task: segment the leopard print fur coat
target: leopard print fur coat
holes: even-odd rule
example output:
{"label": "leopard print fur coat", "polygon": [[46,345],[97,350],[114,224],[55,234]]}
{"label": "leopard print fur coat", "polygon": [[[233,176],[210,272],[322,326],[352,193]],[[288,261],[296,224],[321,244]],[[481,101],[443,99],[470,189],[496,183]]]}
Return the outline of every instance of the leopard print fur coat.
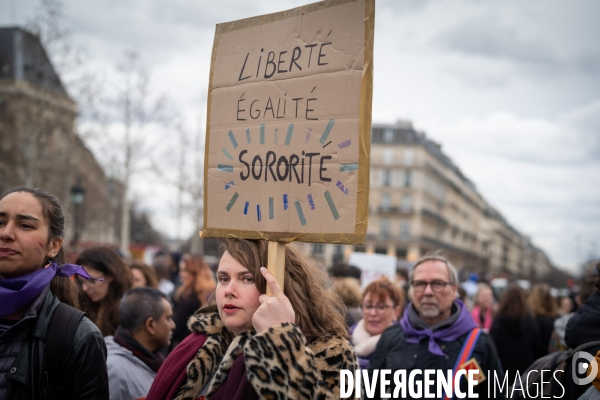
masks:
{"label": "leopard print fur coat", "polygon": [[308,345],[304,335],[295,324],[285,323],[258,334],[253,331],[248,330],[235,337],[224,327],[217,313],[196,313],[189,319],[188,326],[192,332],[208,335],[204,344],[187,366],[187,378],[175,396],[176,400],[195,398],[208,381],[212,377],[206,396],[209,399],[227,379],[228,373],[237,357],[243,353],[246,369],[246,376],[260,398],[275,399],[340,399],[340,369],[356,370],[358,366],[357,358],[352,345],[347,339],[337,336],[315,339]]}

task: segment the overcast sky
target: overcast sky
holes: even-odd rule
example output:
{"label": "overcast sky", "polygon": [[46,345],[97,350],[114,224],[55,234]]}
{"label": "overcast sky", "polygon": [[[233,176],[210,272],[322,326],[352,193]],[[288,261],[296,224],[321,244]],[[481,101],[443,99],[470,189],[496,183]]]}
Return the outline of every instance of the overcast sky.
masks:
{"label": "overcast sky", "polygon": [[[378,0],[376,6],[373,123],[392,123],[399,119],[410,119],[414,126],[442,145],[444,150],[476,185],[480,193],[506,217],[510,223],[548,253],[554,264],[572,270],[590,255],[600,256],[600,48],[596,39],[600,36],[600,2],[592,0],[505,1],[501,2],[464,0],[427,1],[423,0]],[[76,45],[86,50],[90,56],[89,66],[100,74],[111,74],[126,48],[139,51],[150,70],[152,94],[167,94],[172,106],[180,111],[190,130],[197,130],[204,117],[209,68],[215,24],[291,8],[308,3],[296,0],[260,1],[111,0],[107,1],[73,0],[65,2],[66,21]],[[135,195],[152,214],[154,222],[165,232],[175,235],[173,206],[175,199],[153,182],[140,177],[135,186]],[[2,25],[22,23],[34,14],[38,0],[0,0],[0,21]],[[184,224],[183,232],[191,232],[191,224]]]}

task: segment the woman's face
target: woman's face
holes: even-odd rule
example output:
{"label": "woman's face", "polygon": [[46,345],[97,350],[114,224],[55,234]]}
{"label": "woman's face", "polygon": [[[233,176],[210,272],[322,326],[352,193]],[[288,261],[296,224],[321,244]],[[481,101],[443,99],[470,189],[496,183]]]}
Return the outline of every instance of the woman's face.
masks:
{"label": "woman's face", "polygon": [[186,264],[182,259],[179,264],[179,274],[181,281],[182,284],[185,285],[190,284],[190,282],[193,278],[192,274],[191,273],[187,271]]}
{"label": "woman's face", "polygon": [[567,297],[563,297],[561,301],[560,310],[563,314],[564,315],[565,315],[571,312],[573,307],[571,299]]}
{"label": "woman's face", "polygon": [[140,287],[144,287],[147,286],[147,282],[145,277],[143,273],[137,268],[131,268],[132,280],[132,288]]}
{"label": "woman's face", "polygon": [[367,292],[364,297],[362,306],[363,312],[363,317],[365,324],[365,328],[370,335],[375,336],[381,334],[386,328],[390,326],[400,313],[400,306],[394,307],[392,300],[387,296],[381,299],[378,295],[371,292]]}
{"label": "woman's face", "polygon": [[105,281],[98,281],[85,279],[78,277],[79,282],[82,290],[93,303],[97,303],[103,300],[107,295],[109,290],[110,284],[113,280],[113,277],[104,275],[101,271],[88,266],[86,266],[85,269],[91,277],[97,279],[102,277]]}
{"label": "woman's face", "polygon": [[47,258],[54,258],[62,246],[62,238],[53,238],[49,241],[49,224],[44,217],[41,202],[33,195],[26,192],[17,192],[6,195],[0,202],[0,279],[25,275],[30,273],[42,267]]}
{"label": "woman's face", "polygon": [[478,305],[485,310],[490,309],[493,305],[493,297],[492,290],[488,288],[482,288],[478,294]]}
{"label": "woman's face", "polygon": [[253,327],[252,320],[253,315],[260,305],[259,298],[261,294],[256,287],[253,274],[245,267],[237,261],[226,251],[220,261],[217,273],[217,278],[218,282],[216,290],[216,300],[220,317],[226,328],[236,335],[244,331]]}

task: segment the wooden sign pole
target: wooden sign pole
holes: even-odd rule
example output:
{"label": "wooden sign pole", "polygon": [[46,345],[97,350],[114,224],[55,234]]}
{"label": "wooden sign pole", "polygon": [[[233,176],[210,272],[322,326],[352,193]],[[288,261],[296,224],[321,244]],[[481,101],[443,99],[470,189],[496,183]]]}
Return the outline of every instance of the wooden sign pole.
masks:
{"label": "wooden sign pole", "polygon": [[[286,244],[274,241],[268,241],[268,264],[267,266],[269,271],[276,279],[282,290],[284,290],[285,261],[285,245]],[[267,295],[271,296],[272,294],[268,285],[267,286]]]}

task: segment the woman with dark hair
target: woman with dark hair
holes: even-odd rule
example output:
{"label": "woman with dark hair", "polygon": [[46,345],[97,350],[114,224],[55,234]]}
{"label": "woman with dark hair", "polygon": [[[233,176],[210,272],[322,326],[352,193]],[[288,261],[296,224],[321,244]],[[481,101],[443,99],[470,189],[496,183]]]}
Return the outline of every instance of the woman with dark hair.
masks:
{"label": "woman with dark hair", "polygon": [[[79,307],[79,289],[68,277],[77,274],[86,278],[91,278],[81,266],[65,264],[62,246],[65,222],[62,208],[55,197],[39,189],[21,187],[9,191],[0,197],[0,399],[65,399],[70,398],[107,399],[109,394],[106,364],[106,348],[100,330],[87,318],[71,307]],[[62,326],[57,323],[66,312],[76,323]],[[64,351],[53,356],[51,346],[63,346]]]}
{"label": "woman with dark hair", "polygon": [[91,276],[102,280],[91,281],[85,280],[77,280],[86,296],[86,300],[83,305],[83,309],[89,317],[98,327],[104,336],[114,335],[119,324],[118,309],[123,294],[131,288],[131,277],[130,272],[125,263],[115,251],[106,247],[97,247],[86,250],[79,255],[76,263],[85,267]]}
{"label": "woman with dark hair", "polygon": [[184,254],[181,258],[179,265],[179,277],[181,284],[176,290],[174,294],[174,303],[173,320],[176,325],[173,335],[172,343],[174,347],[184,339],[191,333],[187,326],[188,319],[203,305],[208,301],[209,297],[215,290],[216,284],[210,269],[200,256],[193,256],[189,254]]}
{"label": "woman with dark hair", "polygon": [[154,268],[140,261],[135,261],[130,265],[130,269],[132,278],[132,288],[139,287],[147,287],[158,288],[158,278]]}
{"label": "woman with dark hair", "polygon": [[516,284],[510,284],[501,296],[498,312],[493,321],[490,332],[496,346],[499,358],[508,377],[508,382],[513,383],[517,373],[523,373],[534,361],[541,350],[538,328],[530,312],[524,290]]}
{"label": "woman with dark hair", "polygon": [[[285,245],[285,273],[283,290],[267,269],[268,241],[228,239],[224,242],[225,251],[219,263],[215,298],[191,317],[188,325],[193,331],[169,356],[157,374],[147,399],[194,399],[204,396],[212,400],[219,399],[233,400],[267,398],[290,399],[340,399],[340,369],[355,371],[358,367],[356,357],[347,333],[342,300],[328,288],[330,281],[325,272],[294,243]],[[272,295],[265,295],[267,284]]]}

